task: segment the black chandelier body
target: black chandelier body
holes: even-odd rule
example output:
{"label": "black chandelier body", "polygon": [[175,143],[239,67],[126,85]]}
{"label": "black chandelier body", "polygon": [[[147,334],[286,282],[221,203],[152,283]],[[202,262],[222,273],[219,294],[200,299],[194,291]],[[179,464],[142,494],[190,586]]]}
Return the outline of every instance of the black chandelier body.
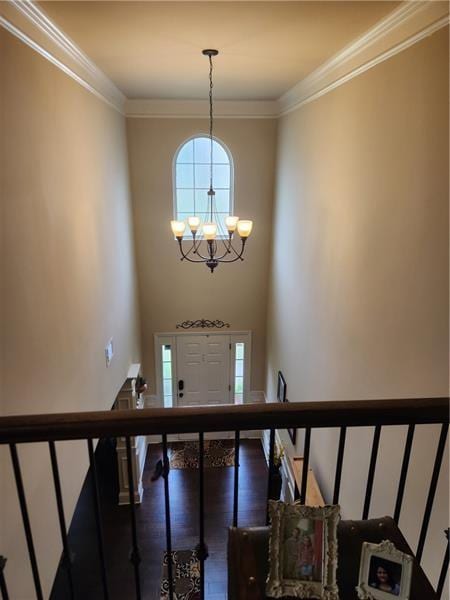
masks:
{"label": "black chandelier body", "polygon": [[[172,230],[178,242],[182,262],[184,260],[189,262],[206,264],[212,274],[219,263],[232,263],[238,261],[243,261],[243,256],[247,239],[252,231],[253,221],[239,219],[237,216],[228,216],[225,220],[227,232],[223,232],[215,207],[215,192],[213,186],[213,66],[212,57],[218,55],[218,51],[213,49],[205,49],[201,53],[209,58],[209,118],[210,162],[210,184],[208,192],[209,217],[211,222],[201,224],[199,217],[195,216],[187,218],[192,238],[189,248],[185,249],[183,238],[186,225],[185,221],[171,221]],[[236,229],[241,241],[240,249],[236,250],[233,244],[233,239]],[[219,234],[221,244],[218,245],[217,234]]]}

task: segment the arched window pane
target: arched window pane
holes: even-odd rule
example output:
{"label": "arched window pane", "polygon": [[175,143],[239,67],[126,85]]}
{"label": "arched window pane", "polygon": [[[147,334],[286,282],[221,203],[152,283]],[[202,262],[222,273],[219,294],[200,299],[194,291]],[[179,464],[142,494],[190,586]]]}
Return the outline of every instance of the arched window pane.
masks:
{"label": "arched window pane", "polygon": [[203,213],[207,212],[208,208],[208,198],[207,191],[208,190],[205,189],[201,190],[195,190],[195,207],[196,213]]}
{"label": "arched window pane", "polygon": [[216,190],[215,200],[216,202],[216,208],[217,212],[221,213],[225,213],[230,214],[228,213],[229,207],[229,194],[228,190]]}
{"label": "arched window pane", "polygon": [[178,163],[194,163],[194,141],[190,140],[180,149],[177,160]]}
{"label": "arched window pane", "polygon": [[227,154],[223,147],[219,144],[215,143],[213,147],[213,163],[229,164],[229,159]]}
{"label": "arched window pane", "polygon": [[177,176],[176,178],[177,188],[188,188],[193,189],[194,185],[194,169],[193,165],[185,164],[177,164]]}
{"label": "arched window pane", "polygon": [[[210,181],[210,165],[200,164],[195,163],[195,184],[196,188],[209,189]],[[216,183],[214,180],[214,186]]]}
{"label": "arched window pane", "polygon": [[[196,215],[204,222],[210,220],[210,207],[208,195],[210,184],[210,153],[211,149],[209,137],[202,135],[187,141],[180,148],[175,158],[174,170],[175,196],[175,219],[187,221],[188,217]],[[215,198],[215,218],[222,224],[225,232],[225,217],[232,214],[233,202],[232,194],[233,184],[233,169],[230,155],[227,149],[218,141],[213,139],[213,187],[216,193]]]}
{"label": "arched window pane", "polygon": [[194,197],[194,189],[178,189],[178,212],[186,212],[192,214],[195,212]]}
{"label": "arched window pane", "polygon": [[214,164],[213,167],[213,171],[214,187],[217,189],[230,189],[230,169],[229,165],[221,165],[223,164],[218,165]]}
{"label": "arched window pane", "polygon": [[205,137],[194,138],[194,142],[195,162],[198,163],[209,164],[210,160],[210,140]]}

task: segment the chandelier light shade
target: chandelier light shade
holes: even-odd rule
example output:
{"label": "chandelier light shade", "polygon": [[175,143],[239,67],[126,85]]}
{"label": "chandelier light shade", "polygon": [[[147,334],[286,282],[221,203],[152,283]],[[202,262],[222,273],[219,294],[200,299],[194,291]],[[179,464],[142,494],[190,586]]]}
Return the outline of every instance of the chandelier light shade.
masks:
{"label": "chandelier light shade", "polygon": [[[213,57],[218,55],[218,51],[213,49],[205,49],[201,53],[209,58],[209,131],[210,153],[210,184],[207,192],[208,208],[208,220],[202,224],[200,218],[195,214],[186,218],[190,233],[189,239],[184,239],[186,227],[186,221],[171,220],[171,229],[178,243],[182,261],[206,264],[212,274],[219,263],[232,263],[238,261],[242,261],[246,242],[252,231],[253,225],[252,220],[240,220],[238,216],[226,216],[224,228],[217,212],[213,179],[213,61]],[[240,246],[237,250],[234,245],[236,230],[240,240]]]}

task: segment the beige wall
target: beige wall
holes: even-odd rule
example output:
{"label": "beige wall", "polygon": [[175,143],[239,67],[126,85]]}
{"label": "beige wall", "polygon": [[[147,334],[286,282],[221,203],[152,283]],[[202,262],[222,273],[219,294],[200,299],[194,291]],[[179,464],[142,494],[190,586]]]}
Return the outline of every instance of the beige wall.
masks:
{"label": "beige wall", "polygon": [[[448,386],[448,30],[443,30],[281,119],[279,125],[272,264],[269,298],[267,391],[269,399],[275,398],[277,369],[285,373],[290,401],[385,398],[448,395]],[[432,426],[419,433],[408,484],[409,499],[400,524],[415,548],[439,431]],[[361,517],[372,431],[350,431],[343,482],[343,515],[355,518]],[[391,429],[383,434],[372,515],[392,514],[405,434]],[[313,462],[327,499],[331,500],[338,433],[314,432],[312,452]],[[441,564],[444,544],[443,529],[448,526],[448,479],[442,476],[429,536],[436,541],[437,555],[427,548],[426,565],[434,582]]]}
{"label": "beige wall", "polygon": [[[277,122],[273,120],[218,119],[216,133],[230,148],[236,165],[235,202],[238,215],[254,219],[255,227],[244,263],[219,267],[212,276],[205,267],[180,263],[168,223],[172,216],[172,157],[185,138],[208,128],[205,119],[129,119],[128,132],[145,371],[154,392],[153,332],[174,330],[176,322],[193,318],[221,318],[235,329],[253,330],[252,390],[264,389],[266,300],[269,296],[267,394],[273,400],[276,370],[285,372],[290,400],[310,400],[438,395],[448,392],[448,36],[442,31],[279,121],[277,179],[270,289],[268,271]],[[1,285],[1,409],[2,414],[110,408],[130,363],[140,358],[124,119],[0,28],[0,146],[2,218]],[[49,591],[61,549],[46,446],[19,447],[45,594]],[[7,576],[13,598],[24,600],[34,597],[7,452],[1,451],[0,553],[8,556]],[[427,488],[437,437],[436,427],[426,427],[418,433],[401,525],[414,547]],[[341,499],[345,516],[360,517],[370,448],[371,431],[349,431]],[[383,434],[372,514],[391,513],[404,438],[391,429]],[[69,523],[87,465],[85,444],[58,444],[67,519]],[[334,432],[313,433],[312,459],[325,495],[330,496],[337,438]],[[448,525],[448,484],[442,477],[429,536],[443,546],[442,529]],[[435,581],[442,555],[427,547],[425,558],[428,572]],[[115,341],[115,360],[107,371],[104,362],[104,346],[111,336]]]}
{"label": "beige wall", "polygon": [[[110,408],[132,362],[139,359],[135,289],[135,275],[129,198],[125,119],[0,27],[1,166],[2,244],[1,250],[2,406],[4,414],[85,411]],[[18,447],[45,595],[49,593],[61,549],[47,447],[42,444]],[[8,556],[7,575],[11,597],[20,600],[33,599],[29,566],[8,458],[1,495],[4,506],[0,512],[5,530],[0,541],[0,553]],[[84,442],[57,444],[68,524],[87,468],[87,450]],[[110,369],[105,367],[104,346],[113,336],[115,353]]]}
{"label": "beige wall", "polygon": [[145,372],[149,380],[151,392],[155,391],[153,335],[157,332],[173,332],[178,322],[198,318],[220,319],[231,324],[231,330],[253,330],[252,390],[264,390],[265,332],[266,305],[269,256],[270,222],[272,207],[276,122],[272,120],[230,119],[218,119],[215,125],[215,135],[227,145],[233,157],[235,166],[235,212],[242,218],[254,219],[254,231],[248,243],[244,262],[231,265],[219,265],[212,275],[206,266],[180,262],[177,245],[170,230],[170,221],[173,217],[172,162],[178,147],[188,138],[198,133],[207,133],[207,119],[128,119],[127,124],[139,278],[143,356]]}

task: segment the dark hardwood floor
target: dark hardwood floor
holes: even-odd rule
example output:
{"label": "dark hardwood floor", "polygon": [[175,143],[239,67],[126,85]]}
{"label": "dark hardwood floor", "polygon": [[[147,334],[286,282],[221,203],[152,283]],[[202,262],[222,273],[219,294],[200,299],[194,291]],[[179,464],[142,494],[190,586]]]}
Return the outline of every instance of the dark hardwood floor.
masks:
{"label": "dark hardwood floor", "polygon": [[[101,440],[96,452],[102,509],[109,588],[111,600],[132,600],[135,596],[133,568],[128,559],[131,543],[129,506],[117,506],[118,487],[115,451],[111,440]],[[227,596],[227,563],[226,558],[227,528],[231,525],[233,504],[233,467],[205,468],[205,537],[210,553],[205,565],[205,596],[207,600],[224,600]],[[144,488],[143,502],[136,509],[138,534],[142,560],[140,567],[143,599],[158,600],[162,567],[162,558],[165,547],[165,523],[163,478],[150,482],[155,462],[161,457],[161,445],[149,445],[143,478]],[[73,572],[75,584],[75,599],[99,600],[103,598],[101,585],[90,477],[88,473],[69,529],[69,544],[74,555]],[[267,469],[260,440],[243,440],[241,444],[239,494],[239,525],[264,525],[267,488]],[[194,469],[173,469],[169,475],[172,534],[172,546],[174,550],[193,549],[198,542],[198,472]],[[50,600],[65,600],[70,598],[66,572],[60,567],[56,576]]]}

